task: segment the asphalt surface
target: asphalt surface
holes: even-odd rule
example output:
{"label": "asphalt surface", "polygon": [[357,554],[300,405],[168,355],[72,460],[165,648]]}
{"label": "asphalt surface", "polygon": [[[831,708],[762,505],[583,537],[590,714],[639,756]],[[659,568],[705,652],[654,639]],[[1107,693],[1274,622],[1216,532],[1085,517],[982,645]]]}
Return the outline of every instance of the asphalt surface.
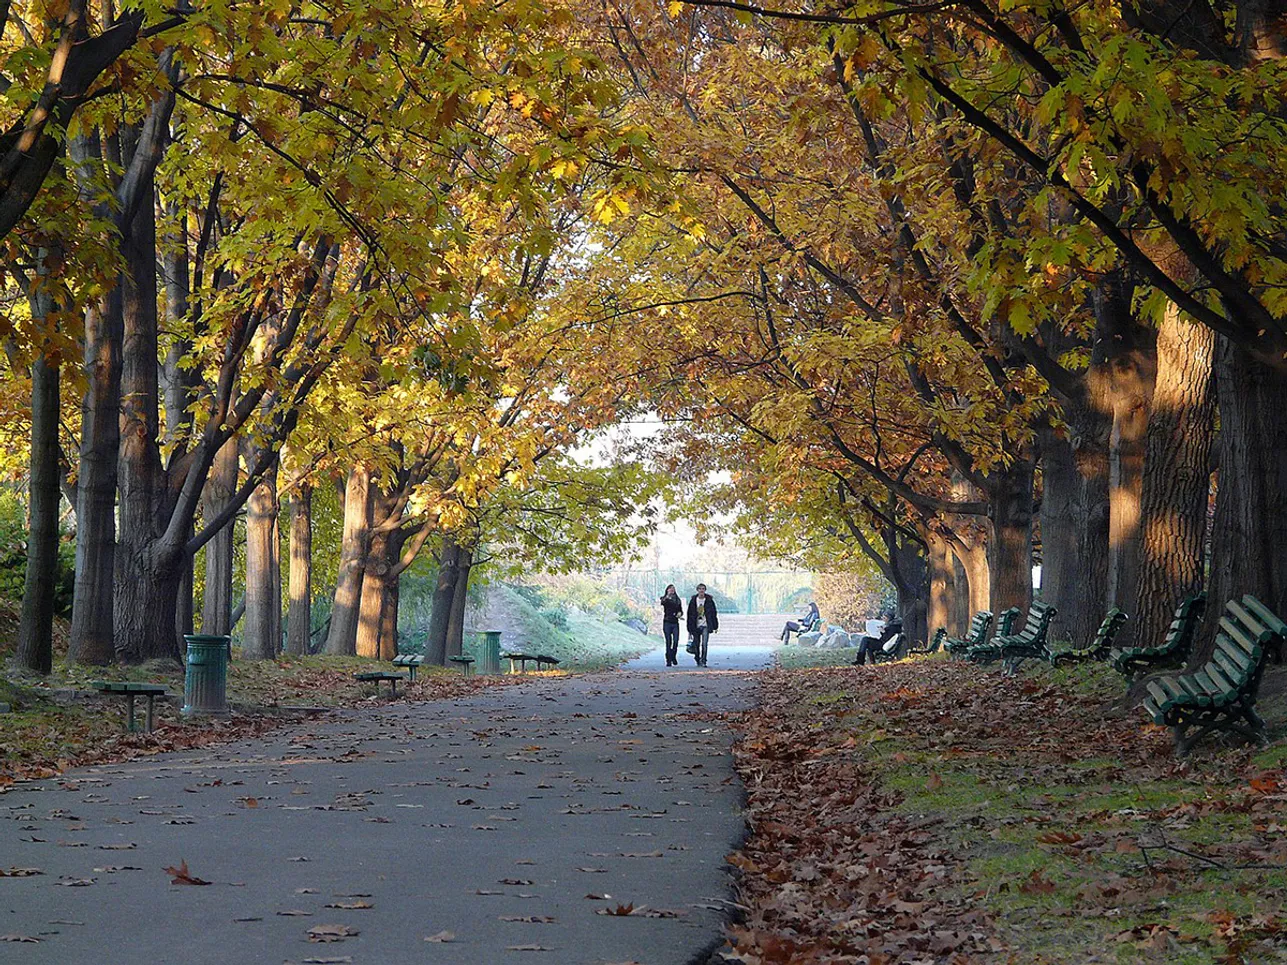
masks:
{"label": "asphalt surface", "polygon": [[[459,701],[412,704],[397,702],[277,731],[263,740],[71,771],[58,779],[17,785],[0,796],[0,872],[33,868],[41,873],[0,879],[0,962],[191,965],[298,962],[435,963],[559,962],[676,965],[705,961],[720,942],[732,885],[724,859],[742,836],[741,793],[729,756],[731,734],[721,714],[748,706],[754,678],[741,670],[767,665],[767,649],[731,647],[711,650],[709,670],[665,667],[658,651],[655,672],[640,670],[582,677],[540,678]],[[165,869],[182,863],[207,885],[174,885]],[[357,932],[339,942],[309,941],[309,929]]]}

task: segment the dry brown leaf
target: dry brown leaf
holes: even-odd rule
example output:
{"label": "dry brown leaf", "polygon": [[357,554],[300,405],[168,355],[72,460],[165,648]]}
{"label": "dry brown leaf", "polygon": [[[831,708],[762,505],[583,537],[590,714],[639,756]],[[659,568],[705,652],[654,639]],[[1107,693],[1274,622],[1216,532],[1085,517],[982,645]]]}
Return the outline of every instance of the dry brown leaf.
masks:
{"label": "dry brown leaf", "polygon": [[370,902],[362,900],[354,901],[343,901],[328,903],[323,907],[348,910],[372,909],[375,906]]}
{"label": "dry brown leaf", "polygon": [[360,932],[351,926],[336,924],[314,926],[307,931],[308,941],[322,943],[343,941],[347,938],[357,936]]}
{"label": "dry brown leaf", "polygon": [[455,941],[455,934],[448,930],[444,930],[424,938],[424,942],[437,943],[449,943]]}
{"label": "dry brown leaf", "polygon": [[177,868],[172,866],[164,867],[164,871],[172,876],[171,884],[176,885],[204,886],[212,883],[192,875],[189,871],[186,860],[182,860]]}
{"label": "dry brown leaf", "polygon": [[531,952],[543,952],[550,951],[553,949],[537,944],[524,944],[520,945],[506,946],[506,951]]}
{"label": "dry brown leaf", "polygon": [[35,937],[13,933],[0,935],[0,942],[27,943],[40,943],[41,939]]}

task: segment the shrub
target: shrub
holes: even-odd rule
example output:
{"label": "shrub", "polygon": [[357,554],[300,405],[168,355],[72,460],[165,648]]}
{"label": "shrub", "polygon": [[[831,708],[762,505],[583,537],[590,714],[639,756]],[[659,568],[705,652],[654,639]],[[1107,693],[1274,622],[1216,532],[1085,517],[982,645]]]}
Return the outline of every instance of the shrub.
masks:
{"label": "shrub", "polygon": [[[0,597],[19,602],[23,598],[27,557],[27,529],[25,508],[18,496],[11,492],[2,492],[0,496]],[[64,538],[60,543],[58,553],[58,565],[55,587],[55,612],[60,616],[68,616],[71,610],[74,582],[74,543]]]}

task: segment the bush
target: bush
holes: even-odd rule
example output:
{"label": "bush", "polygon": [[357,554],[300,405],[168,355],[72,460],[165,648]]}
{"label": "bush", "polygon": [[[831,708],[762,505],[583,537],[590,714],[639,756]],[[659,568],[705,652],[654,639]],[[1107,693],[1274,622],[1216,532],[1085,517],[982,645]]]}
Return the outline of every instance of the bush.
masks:
{"label": "bush", "polygon": [[552,626],[560,630],[567,630],[569,625],[567,615],[562,609],[555,607],[549,607],[540,611],[543,618],[547,620]]}
{"label": "bush", "polygon": [[[27,558],[27,533],[25,508],[21,500],[13,492],[2,492],[0,496],[0,597],[18,602],[23,599]],[[74,545],[64,538],[60,543],[58,553],[58,566],[55,587],[55,612],[60,616],[70,616],[74,583]]]}

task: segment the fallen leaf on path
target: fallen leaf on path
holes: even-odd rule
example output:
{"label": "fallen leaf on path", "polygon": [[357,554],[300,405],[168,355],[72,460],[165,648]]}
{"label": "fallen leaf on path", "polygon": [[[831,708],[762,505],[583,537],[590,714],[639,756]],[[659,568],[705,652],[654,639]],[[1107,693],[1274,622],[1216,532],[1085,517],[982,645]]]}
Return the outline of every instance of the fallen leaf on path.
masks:
{"label": "fallen leaf on path", "polygon": [[533,915],[531,916],[500,916],[499,920],[508,922],[531,923],[552,923],[557,920],[551,916],[541,916]]}
{"label": "fallen leaf on path", "polygon": [[298,909],[291,909],[289,910],[280,910],[275,913],[276,915],[286,917],[307,917],[312,915],[312,912]]}
{"label": "fallen leaf on path", "polygon": [[33,868],[26,868],[12,867],[7,870],[0,868],[0,877],[26,877],[44,874],[41,869]]}
{"label": "fallen leaf on path", "polygon": [[123,843],[119,844],[98,845],[98,850],[113,851],[134,850],[137,846],[135,843]]}
{"label": "fallen leaf on path", "polygon": [[172,875],[171,884],[176,885],[188,885],[199,886],[212,884],[211,882],[192,875],[189,871],[186,860],[182,860],[177,868],[170,866],[163,869],[166,873]]}
{"label": "fallen leaf on path", "polygon": [[323,907],[348,910],[369,909],[375,907],[371,902],[360,900],[355,901],[344,901],[328,903]]}
{"label": "fallen leaf on path", "polygon": [[144,870],[139,867],[129,866],[106,865],[92,869],[97,873],[114,873],[126,871],[139,871]]}
{"label": "fallen leaf on path", "polygon": [[511,878],[505,878],[498,881],[501,884],[511,886],[525,886],[533,884],[533,881],[525,879]]}
{"label": "fallen leaf on path", "polygon": [[506,951],[535,952],[540,952],[551,951],[552,949],[536,944],[525,944],[521,945],[506,946]]}
{"label": "fallen leaf on path", "polygon": [[596,910],[596,914],[608,916],[628,916],[637,914],[641,914],[646,906],[639,906],[637,909],[632,903],[622,905],[620,904],[615,907],[607,907]]}
{"label": "fallen leaf on path", "polygon": [[342,941],[349,937],[356,937],[360,932],[356,929],[346,925],[332,924],[315,926],[307,931],[308,941],[323,943]]}
{"label": "fallen leaf on path", "polygon": [[589,900],[609,900],[612,896],[606,893],[599,894],[593,893],[587,893],[584,897]]}
{"label": "fallen leaf on path", "polygon": [[455,937],[454,933],[448,930],[444,930],[432,935],[424,937],[424,942],[437,943],[449,943],[454,941]]}
{"label": "fallen leaf on path", "polygon": [[40,943],[41,939],[35,937],[12,933],[10,934],[0,935],[0,942]]}
{"label": "fallen leaf on path", "polygon": [[64,878],[54,883],[60,886],[71,887],[83,887],[90,886],[96,883],[96,879],[91,877],[89,878]]}

